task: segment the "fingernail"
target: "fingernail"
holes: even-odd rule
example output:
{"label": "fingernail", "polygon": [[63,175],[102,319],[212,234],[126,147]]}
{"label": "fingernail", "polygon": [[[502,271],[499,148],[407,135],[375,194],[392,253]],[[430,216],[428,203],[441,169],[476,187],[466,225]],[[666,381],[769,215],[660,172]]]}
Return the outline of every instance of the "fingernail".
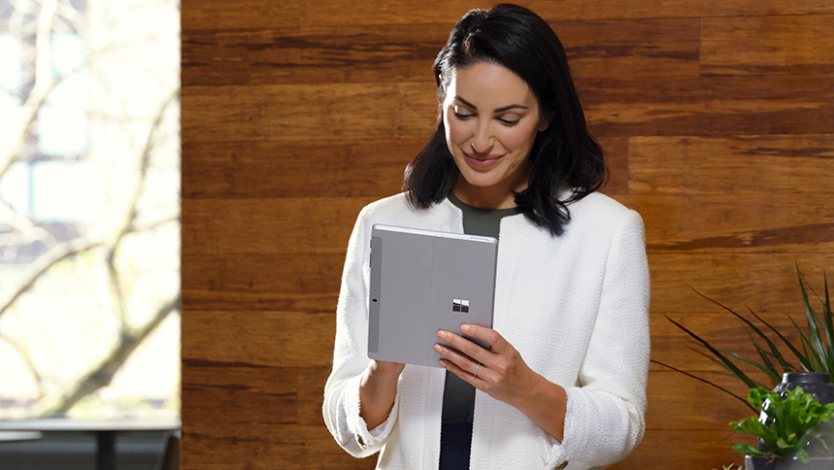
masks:
{"label": "fingernail", "polygon": [[442,352],[443,348],[439,345],[435,345],[434,348],[437,352]]}
{"label": "fingernail", "polygon": [[439,360],[439,363],[442,367],[447,368],[447,363],[446,365],[445,361],[441,360],[440,362]]}
{"label": "fingernail", "polygon": [[463,324],[461,327],[462,331],[469,331],[470,327],[468,324]]}
{"label": "fingernail", "polygon": [[446,336],[446,332],[442,330],[438,331],[438,336],[442,338],[445,338]]}

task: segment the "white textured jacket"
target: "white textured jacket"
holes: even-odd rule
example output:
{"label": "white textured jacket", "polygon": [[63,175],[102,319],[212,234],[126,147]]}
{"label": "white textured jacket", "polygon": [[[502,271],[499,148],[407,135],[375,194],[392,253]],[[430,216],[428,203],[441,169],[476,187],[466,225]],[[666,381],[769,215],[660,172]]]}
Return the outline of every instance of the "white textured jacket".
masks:
{"label": "white textured jacket", "polygon": [[[648,320],[650,290],[642,217],[605,195],[593,193],[570,206],[571,220],[562,236],[555,237],[520,214],[501,219],[494,312],[494,329],[515,347],[531,369],[566,389],[568,399],[563,441],[559,443],[518,410],[477,390],[476,394],[470,464],[471,469],[554,469],[583,470],[621,462],[640,443],[645,429],[646,389],[650,347]],[[370,432],[360,414],[359,382],[370,360],[367,355],[369,252],[372,225],[378,223],[462,233],[462,212],[447,199],[428,209],[412,209],[403,193],[369,204],[360,213],[349,242],[337,311],[337,329],[332,372],[326,384],[323,411],[325,423],[339,445],[354,457],[365,457],[380,451],[377,469],[438,469],[442,403],[445,369],[407,365],[399,379],[396,401],[387,420]]]}

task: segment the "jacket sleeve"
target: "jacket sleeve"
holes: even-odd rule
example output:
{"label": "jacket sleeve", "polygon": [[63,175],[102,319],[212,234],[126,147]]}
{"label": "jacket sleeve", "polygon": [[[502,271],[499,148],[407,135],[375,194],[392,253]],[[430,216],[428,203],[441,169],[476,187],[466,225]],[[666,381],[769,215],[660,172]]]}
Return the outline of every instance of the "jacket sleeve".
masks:
{"label": "jacket sleeve", "polygon": [[570,467],[582,468],[609,465],[624,460],[641,441],[645,430],[646,392],[650,354],[649,311],[650,290],[648,265],[646,256],[644,227],[641,217],[633,210],[628,215],[616,231],[608,254],[599,307],[587,350],[578,376],[579,386],[567,387],[567,406],[563,442],[560,444],[551,438],[549,451],[554,460],[568,456],[576,456]]}
{"label": "jacket sleeve", "polygon": [[360,416],[360,399],[359,392],[360,382],[370,360],[367,354],[368,310],[368,293],[370,237],[371,227],[367,221],[367,206],[360,213],[350,238],[341,283],[341,288],[337,308],[337,324],[332,371],[326,383],[323,410],[324,421],[338,444],[354,457],[366,457],[381,450],[396,421],[399,402],[399,390],[388,419],[372,430],[368,430],[365,422]]}

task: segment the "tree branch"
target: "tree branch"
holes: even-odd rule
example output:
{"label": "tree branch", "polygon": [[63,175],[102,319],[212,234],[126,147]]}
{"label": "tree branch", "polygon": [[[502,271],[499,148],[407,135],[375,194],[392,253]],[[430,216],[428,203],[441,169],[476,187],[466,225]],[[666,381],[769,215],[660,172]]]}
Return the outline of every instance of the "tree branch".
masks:
{"label": "tree branch", "polygon": [[54,247],[36,262],[29,277],[5,300],[0,305],[0,317],[12,306],[19,297],[30,289],[40,277],[44,275],[50,268],[59,262],[70,257],[95,248],[102,244],[82,239],[61,244]]}
{"label": "tree branch", "polygon": [[[51,39],[52,23],[56,15],[58,0],[45,0],[39,13],[36,41],[36,48],[37,52],[36,63],[35,84],[28,98],[20,109],[21,119],[16,122],[17,126],[10,131],[11,139],[7,142],[8,148],[0,148],[0,178],[4,175],[15,160],[17,155],[25,140],[26,133],[29,127],[35,120],[41,106],[49,93],[58,82],[54,79],[52,71],[52,62]],[[0,145],[4,144],[4,140],[0,140]]]}
{"label": "tree branch", "polygon": [[130,233],[135,233],[149,231],[153,230],[163,225],[176,221],[180,221],[180,215],[179,215],[166,219],[161,220],[145,225],[137,227],[138,226],[132,225],[130,228]]}
{"label": "tree branch", "polygon": [[0,334],[0,340],[4,341],[17,351],[18,353],[23,359],[30,372],[35,379],[38,389],[38,398],[40,399],[44,396],[43,387],[43,379],[34,364],[28,352],[20,342],[8,336]]}
{"label": "tree branch", "polygon": [[[121,322],[118,341],[107,354],[103,362],[78,378],[61,392],[42,394],[32,411],[40,415],[67,411],[82,398],[109,384],[116,373],[144,340],[175,310],[180,309],[181,293],[177,294],[157,311],[152,320],[138,328],[132,328],[127,321],[120,274],[116,268],[115,257],[126,236],[135,232],[154,229],[162,224],[179,220],[179,215],[138,227],[139,201],[147,187],[146,178],[156,146],[168,136],[163,126],[167,110],[179,97],[179,87],[175,87],[161,104],[146,136],[137,135],[138,141],[146,137],[143,148],[131,142],[131,150],[141,154],[138,179],[123,219],[117,219],[118,226],[100,243],[83,239],[54,246],[31,266],[31,271],[20,285],[0,303],[0,317],[54,265],[77,254],[102,246],[106,249],[105,256],[109,279],[114,290],[114,310],[120,316]],[[7,172],[13,162],[25,158],[32,126],[49,94],[61,81],[71,75],[53,77],[51,38],[53,31],[62,30],[57,18],[74,16],[74,9],[64,0],[40,0],[41,6],[34,2],[19,2],[30,13],[16,16],[26,30],[25,43],[35,35],[35,47],[27,46],[25,51],[27,63],[35,62],[34,73],[27,71],[25,83],[33,83],[32,89],[20,91],[20,99],[25,102],[19,109],[15,124],[7,134],[8,138],[0,140],[0,178]],[[119,48],[110,43],[101,50],[91,51],[90,54],[108,53]],[[33,223],[26,231],[41,229]],[[41,377],[34,368],[30,367],[41,382]],[[122,119],[123,126],[133,121]],[[21,219],[18,227],[27,226]],[[91,120],[99,117],[92,114]],[[50,383],[47,375],[45,383]]]}
{"label": "tree branch", "polygon": [[127,327],[126,314],[123,298],[121,292],[121,282],[118,271],[115,266],[115,256],[125,236],[132,232],[132,228],[138,213],[138,201],[144,189],[147,171],[154,146],[154,138],[162,122],[166,110],[179,94],[179,87],[176,87],[165,101],[159,107],[147,136],[140,160],[140,169],[137,183],[130,201],[128,213],[125,221],[117,233],[113,241],[108,248],[106,259],[107,270],[116,303],[116,309],[123,333]]}
{"label": "tree branch", "polygon": [[8,247],[14,240],[10,237],[19,237],[22,243],[30,243],[34,241],[43,241],[47,245],[55,243],[56,239],[52,233],[36,225],[34,221],[30,218],[22,215],[17,212],[7,202],[0,202],[0,213],[2,216],[0,219],[9,225],[11,229],[16,230],[21,234],[13,233],[0,235],[0,246]]}
{"label": "tree branch", "polygon": [[181,296],[179,292],[175,297],[160,308],[152,320],[142,327],[132,331],[122,333],[121,341],[111,352],[109,356],[96,368],[86,374],[66,389],[65,393],[59,396],[46,397],[38,402],[33,406],[33,413],[37,416],[47,416],[60,413],[65,413],[81,399],[97,390],[110,384],[115,374],[143,341],[154,331],[171,312],[180,309]]}

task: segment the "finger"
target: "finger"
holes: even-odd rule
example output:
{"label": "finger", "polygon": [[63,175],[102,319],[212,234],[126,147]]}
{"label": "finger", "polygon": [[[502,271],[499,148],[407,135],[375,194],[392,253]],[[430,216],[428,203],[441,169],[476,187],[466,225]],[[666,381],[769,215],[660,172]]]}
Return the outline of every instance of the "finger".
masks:
{"label": "finger", "polygon": [[467,373],[471,375],[478,369],[480,363],[478,361],[471,358],[443,345],[435,344],[435,350],[448,361]]}
{"label": "finger", "polygon": [[438,337],[451,346],[459,351],[463,354],[481,363],[485,363],[491,361],[491,355],[490,351],[471,341],[451,332],[440,330],[438,333]]}
{"label": "finger", "polygon": [[499,354],[506,349],[507,341],[496,331],[490,328],[472,324],[463,324],[461,327],[462,332],[467,335],[474,338],[480,339],[488,343],[491,347],[492,351]]}
{"label": "finger", "polygon": [[479,372],[479,376],[474,376],[473,374],[462,369],[454,363],[447,359],[443,359],[439,362],[445,369],[453,373],[461,379],[479,389],[480,389],[484,382],[480,376],[483,366]]}

